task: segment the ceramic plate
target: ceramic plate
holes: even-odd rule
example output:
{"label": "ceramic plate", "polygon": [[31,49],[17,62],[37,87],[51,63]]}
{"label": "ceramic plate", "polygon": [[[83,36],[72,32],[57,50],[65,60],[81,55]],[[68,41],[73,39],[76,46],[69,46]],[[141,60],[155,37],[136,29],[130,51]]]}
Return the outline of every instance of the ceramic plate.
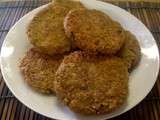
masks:
{"label": "ceramic plate", "polygon": [[68,109],[68,108],[60,104],[57,100],[55,96],[49,96],[38,93],[32,90],[24,81],[23,77],[20,72],[19,67],[19,61],[25,54],[25,53],[31,46],[27,39],[26,28],[28,24],[36,13],[47,6],[45,5],[40,7],[30,12],[23,17],[11,28],[6,37],[2,46],[1,51],[1,68],[4,79],[7,85],[14,95],[18,99],[25,105],[31,109],[41,114],[51,118],[65,120],[81,120],[79,119],[88,120],[106,119],[114,117],[123,113],[129,110],[135,106],[141,101],[145,98],[145,97],[150,91],[154,85],[158,74],[159,68],[159,54],[157,46],[155,41],[152,35],[142,22],[141,22],[135,17],[126,11],[116,6],[98,1],[92,0],[81,0],[82,3],[87,7],[91,9],[96,9],[106,13],[116,21],[120,22],[123,27],[128,30],[132,32],[138,39],[140,44],[142,57],[139,66],[131,73],[129,83],[129,95],[127,100],[125,104],[119,109],[111,113],[106,115],[96,116],[91,116],[89,117],[76,114]]}

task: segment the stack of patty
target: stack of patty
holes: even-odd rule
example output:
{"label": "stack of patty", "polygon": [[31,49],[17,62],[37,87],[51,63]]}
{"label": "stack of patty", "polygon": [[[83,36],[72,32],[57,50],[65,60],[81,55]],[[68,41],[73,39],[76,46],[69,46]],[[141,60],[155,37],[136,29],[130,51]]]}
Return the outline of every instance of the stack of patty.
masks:
{"label": "stack of patty", "polygon": [[28,26],[27,34],[30,42],[35,47],[30,49],[20,63],[20,68],[24,76],[25,81],[35,90],[44,93],[49,94],[56,93],[57,98],[74,111],[77,112],[90,115],[95,114],[103,114],[108,113],[120,107],[126,100],[128,93],[128,83],[129,75],[128,71],[131,71],[138,63],[140,59],[140,46],[135,36],[131,32],[127,31],[117,22],[113,20],[107,15],[97,10],[90,10],[84,7],[80,2],[68,0],[56,0],[51,3],[45,8],[36,14]]}

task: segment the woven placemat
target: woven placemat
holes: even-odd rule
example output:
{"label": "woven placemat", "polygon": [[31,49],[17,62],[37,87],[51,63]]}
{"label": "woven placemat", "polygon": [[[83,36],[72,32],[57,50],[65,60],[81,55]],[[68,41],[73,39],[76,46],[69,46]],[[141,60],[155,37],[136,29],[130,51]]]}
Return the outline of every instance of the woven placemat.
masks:
{"label": "woven placemat", "polygon": [[114,1],[124,2],[128,1],[129,3],[129,1],[132,2],[150,2],[154,3],[152,2],[160,3],[160,0],[105,0],[109,2],[112,1],[116,2]]}
{"label": "woven placemat", "polygon": [[[38,114],[26,107],[15,98],[4,83],[2,76],[0,72],[0,119],[3,120],[45,120],[50,119]],[[50,1],[46,0],[41,0],[31,1],[25,0],[27,1],[11,2],[6,2],[0,3],[0,46],[1,46],[4,39],[11,26],[13,26],[15,22],[28,12],[37,7],[47,3]],[[150,3],[140,2],[142,3],[121,2],[113,2],[111,3],[125,9],[134,15],[144,23],[150,30],[154,36],[154,38],[155,38],[159,48],[160,48],[160,4]],[[148,120],[160,120],[160,74],[157,79],[157,81],[154,87],[148,96],[138,105],[131,110],[127,112],[122,115],[112,119],[113,120],[143,120],[141,119]],[[105,1],[107,0],[102,0]]]}

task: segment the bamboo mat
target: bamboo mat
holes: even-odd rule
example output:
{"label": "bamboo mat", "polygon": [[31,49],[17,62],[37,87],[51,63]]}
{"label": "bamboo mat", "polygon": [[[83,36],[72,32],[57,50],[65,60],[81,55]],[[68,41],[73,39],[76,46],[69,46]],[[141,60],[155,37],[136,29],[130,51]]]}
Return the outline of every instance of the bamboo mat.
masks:
{"label": "bamboo mat", "polygon": [[127,2],[125,1],[132,2],[147,2],[154,3],[152,2],[159,3],[160,3],[160,0],[107,0],[108,2],[112,1],[117,2],[115,1],[123,2]]}
{"label": "bamboo mat", "polygon": [[[0,120],[48,120],[50,119],[38,114],[26,107],[15,98],[4,83],[2,75],[0,73]],[[20,18],[28,12],[37,7],[47,3],[50,2],[47,0],[39,0],[34,1],[8,2],[0,3],[0,45],[1,45],[6,35],[9,30],[14,24]],[[125,9],[130,12],[143,22],[150,30],[153,34],[157,42],[159,49],[160,47],[160,4],[150,3],[140,2],[142,3],[121,2],[112,3]],[[154,87],[148,96],[138,105],[131,110],[126,113],[122,115],[112,119],[113,120],[143,120],[141,119],[148,120],[160,120],[160,74],[157,79],[157,81]],[[105,1],[107,0],[102,0]]]}

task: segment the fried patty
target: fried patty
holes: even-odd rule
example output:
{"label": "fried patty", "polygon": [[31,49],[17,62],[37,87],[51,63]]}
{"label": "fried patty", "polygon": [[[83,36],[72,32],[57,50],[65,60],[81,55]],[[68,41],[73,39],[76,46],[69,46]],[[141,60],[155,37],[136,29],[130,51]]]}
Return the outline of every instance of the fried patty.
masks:
{"label": "fried patty", "polygon": [[20,64],[20,69],[22,73],[24,76],[25,81],[33,88],[38,91],[44,93],[50,93],[54,92],[54,86],[53,82],[55,79],[55,73],[57,69],[63,58],[63,56],[57,56],[51,57],[47,55],[43,54],[36,49],[34,47],[27,52],[25,56],[22,60]]}
{"label": "fried patty", "polygon": [[119,107],[123,104],[127,97],[128,91],[128,73],[127,68],[124,63],[123,60],[117,57],[103,57],[105,58],[97,57],[91,57],[81,52],[76,52],[72,53],[68,56],[66,56],[58,69],[56,73],[55,79],[55,89],[57,97],[72,110],[79,113],[91,115],[98,114],[103,114],[108,113],[114,110]]}
{"label": "fried patty", "polygon": [[131,70],[139,63],[141,56],[140,50],[140,46],[138,41],[134,35],[130,32],[129,31],[125,31],[125,34],[126,36],[124,45],[118,53],[118,56],[124,59],[125,60],[129,70]]}
{"label": "fried patty", "polygon": [[64,22],[64,26],[65,32],[68,37],[68,38],[72,39],[73,47],[76,47],[84,51],[99,52],[99,53],[108,54],[115,54],[121,47],[123,45],[125,36],[124,35],[123,29],[119,23],[114,21],[108,16],[102,12],[95,10],[82,9],[79,9],[75,10],[71,10],[67,15],[65,18]]}
{"label": "fried patty", "polygon": [[[50,4],[45,8],[36,14],[32,21],[30,23],[28,27],[27,34],[29,39],[32,44],[43,52],[50,55],[58,54],[62,54],[66,52],[70,51],[71,45],[70,40],[66,37],[64,32],[63,21],[65,16],[71,9],[78,8],[81,6],[83,6],[78,2],[72,2],[71,1],[66,5],[69,6],[70,6],[70,8],[63,5],[67,3],[65,3],[61,5],[59,1],[59,4],[56,4],[57,2]],[[76,6],[71,6],[74,4]],[[63,0],[59,0],[61,1]]]}
{"label": "fried patty", "polygon": [[69,10],[74,9],[85,8],[79,1],[73,0],[54,0],[54,5],[62,6],[68,9]]}

